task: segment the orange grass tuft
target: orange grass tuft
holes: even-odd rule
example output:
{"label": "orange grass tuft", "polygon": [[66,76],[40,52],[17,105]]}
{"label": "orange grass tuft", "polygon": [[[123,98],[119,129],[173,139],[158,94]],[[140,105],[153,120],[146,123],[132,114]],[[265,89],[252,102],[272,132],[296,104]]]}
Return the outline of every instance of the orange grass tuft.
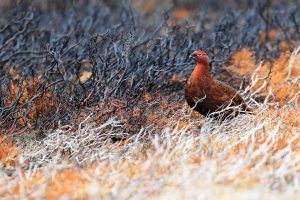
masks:
{"label": "orange grass tuft", "polygon": [[[16,124],[23,126],[27,124],[28,126],[32,123],[45,119],[55,112],[58,101],[54,94],[50,91],[42,92],[41,86],[42,82],[40,79],[33,79],[29,80],[25,80],[20,84],[16,82],[11,82],[10,89],[6,94],[6,98],[4,102],[5,105],[8,106],[14,103],[17,98],[20,94],[21,91],[21,97],[19,101],[20,109],[18,113],[19,117]],[[30,105],[28,108],[28,103]],[[24,114],[27,113],[27,115]]]}
{"label": "orange grass tuft", "polygon": [[16,166],[18,163],[18,151],[15,145],[12,144],[12,143],[7,137],[3,136],[0,135],[0,162],[6,164],[4,165]]}
{"label": "orange grass tuft", "polygon": [[45,190],[42,196],[43,196],[47,199],[57,199],[63,196],[67,196],[73,199],[78,199],[87,198],[86,189],[86,185],[88,181],[80,171],[80,169],[66,169],[64,170],[60,170],[51,174],[46,175],[47,172],[43,171],[40,171],[30,178],[22,180],[13,190],[13,194],[17,195],[29,193],[38,193],[42,191],[36,191],[33,189],[40,186],[38,185],[46,185]]}
{"label": "orange grass tuft", "polygon": [[190,11],[188,9],[184,8],[178,8],[174,10],[173,15],[175,19],[176,20],[180,20],[178,21],[185,19],[190,13]]}
{"label": "orange grass tuft", "polygon": [[[291,100],[300,90],[299,81],[292,81],[300,78],[300,58],[299,49],[296,49],[293,54],[287,53],[283,53],[276,59],[272,63],[266,62],[256,71],[257,69],[253,52],[248,49],[243,49],[239,52],[235,53],[232,57],[231,63],[228,69],[231,73],[236,74],[239,76],[247,75],[249,79],[251,74],[255,73],[262,80],[258,80],[252,89],[252,91],[260,90],[259,94],[264,97],[266,97],[271,89],[274,94],[277,102],[278,100],[282,105]],[[297,101],[300,102],[300,99]]]}
{"label": "orange grass tuft", "polygon": [[230,71],[237,74],[241,76],[250,75],[253,73],[256,67],[256,65],[254,57],[254,52],[249,49],[243,49],[238,52],[237,52],[232,56],[230,64]]}

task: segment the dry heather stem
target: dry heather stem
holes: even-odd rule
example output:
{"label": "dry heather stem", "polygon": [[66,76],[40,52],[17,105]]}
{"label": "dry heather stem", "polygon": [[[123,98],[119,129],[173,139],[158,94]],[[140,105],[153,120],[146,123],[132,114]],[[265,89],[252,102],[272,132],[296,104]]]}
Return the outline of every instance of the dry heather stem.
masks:
{"label": "dry heather stem", "polygon": [[[164,128],[159,135],[152,133],[151,129],[144,128],[137,134],[124,141],[113,143],[110,138],[120,133],[120,121],[112,119],[101,125],[94,124],[88,118],[80,124],[77,128],[64,126],[50,134],[47,138],[40,142],[31,142],[26,145],[21,160],[21,165],[12,176],[8,177],[3,173],[1,179],[1,195],[17,195],[14,197],[57,198],[64,195],[73,198],[95,197],[100,196],[104,198],[157,198],[166,199],[197,198],[201,199],[217,197],[230,198],[233,191],[237,190],[236,196],[243,196],[253,194],[259,199],[265,195],[276,198],[277,192],[283,192],[282,196],[299,194],[300,179],[299,134],[299,108],[287,107],[281,111],[273,109],[267,105],[261,105],[256,116],[246,115],[221,123],[206,119],[201,129],[197,128],[199,121],[192,121],[189,125],[182,128]],[[187,113],[183,118],[191,118],[185,107],[181,112]],[[216,192],[225,192],[228,196],[213,195]],[[22,166],[27,166],[26,171]]]}
{"label": "dry heather stem", "polygon": [[[84,198],[151,199],[205,199],[209,198],[220,199],[245,198],[251,196],[255,199],[267,199],[290,198],[295,199],[299,198],[300,178],[300,109],[298,103],[298,93],[284,106],[280,110],[275,102],[270,104],[269,100],[273,95],[271,88],[264,103],[258,103],[250,96],[250,104],[256,106],[255,115],[245,114],[233,119],[221,122],[206,118],[194,117],[186,105],[169,119],[169,123],[163,127],[158,127],[149,126],[141,129],[138,133],[131,136],[125,132],[122,121],[112,118],[102,124],[98,124],[89,116],[77,126],[62,126],[48,134],[46,138],[40,141],[28,140],[24,145],[24,140],[20,140],[16,145],[21,152],[17,163],[21,164],[8,174],[8,169],[4,164],[0,179],[0,195],[4,197],[20,198],[53,198],[68,197],[73,199]],[[245,91],[251,91],[258,78],[254,73],[254,81]],[[115,142],[111,139],[116,137],[125,139]]]}

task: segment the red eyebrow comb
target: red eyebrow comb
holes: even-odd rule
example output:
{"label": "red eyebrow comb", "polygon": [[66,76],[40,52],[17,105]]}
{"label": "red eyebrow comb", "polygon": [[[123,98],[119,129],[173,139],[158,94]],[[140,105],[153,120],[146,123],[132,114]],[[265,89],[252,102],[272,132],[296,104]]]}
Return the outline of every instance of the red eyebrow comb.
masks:
{"label": "red eyebrow comb", "polygon": [[207,54],[203,51],[199,50],[198,51],[194,51],[191,55],[201,54],[205,55]]}

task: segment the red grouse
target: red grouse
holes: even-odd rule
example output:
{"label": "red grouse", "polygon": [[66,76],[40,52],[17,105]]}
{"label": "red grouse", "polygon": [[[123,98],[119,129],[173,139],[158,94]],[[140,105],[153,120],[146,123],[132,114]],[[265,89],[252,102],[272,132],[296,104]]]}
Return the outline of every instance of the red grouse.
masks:
{"label": "red grouse", "polygon": [[192,53],[190,57],[193,57],[196,62],[196,66],[191,75],[188,81],[187,85],[185,89],[185,98],[188,104],[195,110],[201,114],[205,116],[210,115],[215,118],[225,119],[227,117],[233,117],[238,115],[239,113],[244,112],[250,111],[252,110],[248,107],[243,98],[235,89],[228,85],[217,80],[210,74],[209,69],[209,62],[208,57],[205,52],[199,50]]}

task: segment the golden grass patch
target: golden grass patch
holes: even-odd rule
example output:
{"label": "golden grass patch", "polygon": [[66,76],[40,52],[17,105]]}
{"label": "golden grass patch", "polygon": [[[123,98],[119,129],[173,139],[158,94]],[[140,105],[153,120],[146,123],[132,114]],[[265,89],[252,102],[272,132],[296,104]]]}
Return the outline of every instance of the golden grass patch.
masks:
{"label": "golden grass patch", "polygon": [[296,48],[293,53],[284,52],[277,58],[272,62],[263,62],[257,69],[255,61],[254,52],[248,49],[243,49],[232,56],[231,62],[228,68],[230,72],[239,76],[247,76],[249,81],[250,78],[255,78],[257,81],[253,84],[252,92],[259,90],[259,96],[265,97],[269,94],[270,90],[275,96],[275,100],[279,102],[283,105],[289,101],[293,98],[298,98],[298,104],[300,100],[297,96],[299,96],[300,87],[299,83],[300,77],[300,48]]}
{"label": "golden grass patch", "polygon": [[[10,85],[9,89],[6,93],[6,98],[4,101],[4,106],[10,106],[16,102],[18,103],[20,108],[17,113],[19,115],[14,117],[17,119],[17,124],[22,126],[27,125],[30,127],[31,124],[36,122],[39,120],[44,120],[48,117],[55,112],[58,104],[58,101],[56,97],[52,92],[48,91],[43,91],[42,82],[40,79],[32,79],[28,80],[25,80],[20,83],[12,81]],[[48,84],[44,85],[47,87]]]}

